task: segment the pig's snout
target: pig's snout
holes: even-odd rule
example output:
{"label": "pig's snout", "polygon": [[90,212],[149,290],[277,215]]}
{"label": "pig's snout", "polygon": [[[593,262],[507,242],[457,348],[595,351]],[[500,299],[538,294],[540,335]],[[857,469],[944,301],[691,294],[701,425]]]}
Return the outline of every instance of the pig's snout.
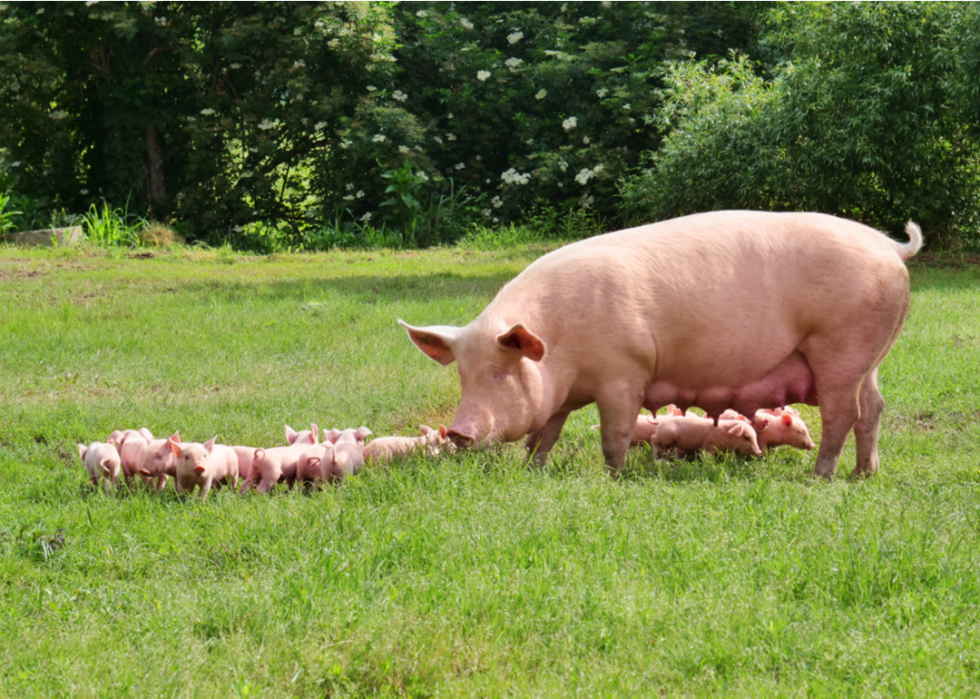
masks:
{"label": "pig's snout", "polygon": [[454,446],[460,449],[466,449],[472,446],[478,440],[474,437],[452,429],[448,431],[447,435]]}

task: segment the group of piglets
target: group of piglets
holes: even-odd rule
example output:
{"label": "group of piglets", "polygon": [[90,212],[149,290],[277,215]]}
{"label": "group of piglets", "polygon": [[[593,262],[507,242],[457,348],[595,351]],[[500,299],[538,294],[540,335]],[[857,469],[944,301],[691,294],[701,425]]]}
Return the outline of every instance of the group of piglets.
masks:
{"label": "group of piglets", "polygon": [[792,408],[758,410],[751,420],[733,410],[725,410],[716,422],[709,418],[687,413],[672,404],[664,415],[641,415],[637,418],[630,446],[649,443],[656,458],[661,458],[672,450],[677,459],[698,451],[710,453],[725,450],[756,456],[762,455],[766,449],[785,445],[808,450],[813,449],[815,445],[798,411]]}
{"label": "group of piglets", "polygon": [[291,489],[296,481],[304,484],[335,483],[358,472],[365,463],[384,463],[417,451],[436,456],[441,448],[452,449],[445,426],[440,425],[438,430],[422,425],[418,437],[380,437],[364,443],[372,433],[367,427],[341,430],[332,429],[324,434],[321,443],[317,424],[311,424],[311,429],[298,432],[286,425],[287,446],[264,448],[216,444],[216,437],[203,444],[181,442],[178,431],[164,439],[156,439],[148,429],[115,431],[105,442],[78,445],[79,454],[94,488],[101,484],[115,488],[121,475],[131,489],[138,475],[145,485],[156,491],[164,490],[168,477],[173,477],[176,491],[181,494],[192,494],[196,488],[202,500],[212,488],[226,485],[244,492],[253,487],[264,493],[284,481]]}

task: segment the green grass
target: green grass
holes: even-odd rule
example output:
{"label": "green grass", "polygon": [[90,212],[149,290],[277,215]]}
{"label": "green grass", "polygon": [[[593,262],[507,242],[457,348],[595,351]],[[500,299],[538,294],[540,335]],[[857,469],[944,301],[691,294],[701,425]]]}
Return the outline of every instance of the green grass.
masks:
{"label": "green grass", "polygon": [[[782,449],[760,460],[725,458],[655,464],[641,451],[631,454],[626,477],[613,482],[602,469],[594,408],[574,414],[546,469],[526,468],[517,445],[428,461],[416,459],[316,493],[213,494],[206,503],[183,502],[172,492],[105,495],[87,487],[74,444],[104,438],[114,428],[146,426],[161,436],[178,428],[185,439],[268,445],[284,443],[283,425],[369,426],[380,436],[450,420],[459,394],[457,372],[423,358],[394,322],[461,324],[473,318],[506,280],[547,249],[540,245],[491,252],[465,248],[259,257],[183,249],[161,252],[0,250],[0,696],[561,696],[662,695],[975,696],[980,688],[980,427],[980,271],[913,265],[913,308],[906,330],[880,372],[887,408],[881,438],[882,472],[868,482],[810,482],[814,454]],[[816,440],[820,432],[816,410],[803,410]],[[854,466],[853,443],[845,451],[841,471]]]}

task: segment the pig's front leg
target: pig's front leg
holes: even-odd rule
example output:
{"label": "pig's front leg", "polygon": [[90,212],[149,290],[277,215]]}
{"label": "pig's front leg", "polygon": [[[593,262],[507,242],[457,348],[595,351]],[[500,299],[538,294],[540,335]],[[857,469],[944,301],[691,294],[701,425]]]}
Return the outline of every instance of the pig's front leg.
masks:
{"label": "pig's front leg", "polygon": [[212,477],[209,476],[199,487],[199,497],[201,501],[205,500],[212,486]]}
{"label": "pig's front leg", "polygon": [[557,441],[570,413],[566,411],[557,413],[550,418],[541,429],[528,435],[526,442],[529,459],[534,459],[541,466],[545,465],[550,451]]}
{"label": "pig's front leg", "polygon": [[597,396],[596,402],[599,411],[602,449],[606,465],[613,477],[617,477],[621,474],[626,462],[626,457],[642,401],[642,391],[624,383],[617,383],[605,387],[601,395]]}

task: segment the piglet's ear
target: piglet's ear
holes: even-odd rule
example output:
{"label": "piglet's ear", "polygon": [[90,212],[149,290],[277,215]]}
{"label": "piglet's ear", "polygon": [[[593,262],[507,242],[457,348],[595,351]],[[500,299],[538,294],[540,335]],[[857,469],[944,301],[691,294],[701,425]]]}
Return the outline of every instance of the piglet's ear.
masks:
{"label": "piglet's ear", "polygon": [[209,455],[213,453],[214,448],[216,440],[216,435],[213,437],[204,444],[204,449]]}
{"label": "piglet's ear", "polygon": [[79,443],[77,445],[79,453],[80,458],[84,460],[86,454],[88,450],[88,446]]}
{"label": "piglet's ear", "polygon": [[545,354],[545,344],[521,324],[517,324],[505,333],[497,337],[497,342],[500,346],[518,351],[522,355],[536,362],[541,361]]}
{"label": "piglet's ear", "polygon": [[398,323],[406,329],[411,339],[418,348],[429,357],[446,366],[456,360],[452,346],[458,338],[463,329],[451,326],[412,327],[399,318]]}
{"label": "piglet's ear", "polygon": [[746,433],[746,425],[741,423],[737,423],[728,430],[728,434],[735,436],[740,436]]}
{"label": "piglet's ear", "polygon": [[168,445],[171,451],[174,456],[179,458],[182,452],[182,448],[180,443],[171,437],[168,441]]}
{"label": "piglet's ear", "polygon": [[447,428],[442,424],[440,424],[439,427],[439,431],[440,437],[445,438],[447,438],[448,434]]}
{"label": "piglet's ear", "polygon": [[289,445],[293,445],[297,438],[298,434],[287,424],[285,427],[286,440]]}
{"label": "piglet's ear", "polygon": [[318,433],[319,429],[317,423],[311,423],[311,431],[313,438],[313,442],[315,445],[318,441]]}
{"label": "piglet's ear", "polygon": [[793,418],[789,413],[783,412],[780,419],[783,425],[790,426],[792,423]]}

